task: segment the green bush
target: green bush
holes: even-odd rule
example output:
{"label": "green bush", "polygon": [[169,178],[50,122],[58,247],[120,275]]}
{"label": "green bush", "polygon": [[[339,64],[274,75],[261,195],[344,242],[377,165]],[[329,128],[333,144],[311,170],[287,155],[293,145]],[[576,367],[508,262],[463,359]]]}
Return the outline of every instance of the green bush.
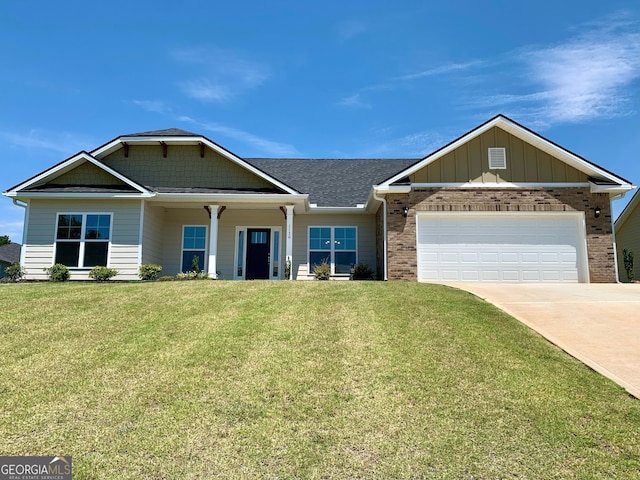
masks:
{"label": "green bush", "polygon": [[68,267],[62,264],[58,263],[50,267],[43,269],[48,275],[50,280],[56,282],[62,282],[66,281],[70,279],[70,271]]}
{"label": "green bush", "polygon": [[182,272],[177,274],[175,278],[177,280],[209,280],[210,278],[207,272],[202,271],[198,272],[194,271],[188,272]]}
{"label": "green bush", "polygon": [[162,276],[157,279],[158,282],[170,281],[174,281],[175,279],[175,277],[171,276]]}
{"label": "green bush", "polygon": [[314,277],[318,280],[329,280],[331,273],[331,267],[327,262],[323,262],[314,266],[313,271]]}
{"label": "green bush", "polygon": [[625,249],[623,251],[623,261],[629,283],[634,281],[634,252],[629,250]]}
{"label": "green bush", "polygon": [[7,277],[10,281],[15,282],[19,281],[24,276],[25,272],[23,268],[20,263],[14,263],[5,268],[4,272],[6,273]]}
{"label": "green bush", "polygon": [[368,265],[363,263],[360,263],[353,266],[351,273],[351,280],[373,280],[373,272],[372,268]]}
{"label": "green bush", "polygon": [[107,281],[111,278],[119,274],[117,270],[103,266],[96,266],[91,269],[89,273],[89,277],[97,281]]}
{"label": "green bush", "polygon": [[138,275],[141,280],[147,280],[145,281],[155,280],[158,278],[158,274],[161,272],[162,268],[160,265],[154,264],[144,264],[139,267],[139,271]]}

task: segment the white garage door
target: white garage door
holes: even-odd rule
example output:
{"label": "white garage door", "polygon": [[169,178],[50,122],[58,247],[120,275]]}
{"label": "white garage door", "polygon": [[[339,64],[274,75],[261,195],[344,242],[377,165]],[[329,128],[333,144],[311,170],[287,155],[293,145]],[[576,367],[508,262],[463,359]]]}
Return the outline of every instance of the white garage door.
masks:
{"label": "white garage door", "polygon": [[548,214],[502,213],[484,214],[430,213],[418,213],[417,222],[417,245],[418,281],[430,282],[587,282],[586,245],[582,214],[568,213]]}

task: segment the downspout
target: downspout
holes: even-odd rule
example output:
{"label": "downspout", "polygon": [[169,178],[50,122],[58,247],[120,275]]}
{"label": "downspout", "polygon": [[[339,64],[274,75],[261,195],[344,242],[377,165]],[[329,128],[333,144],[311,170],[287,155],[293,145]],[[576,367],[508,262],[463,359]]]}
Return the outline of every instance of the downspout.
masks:
{"label": "downspout", "polygon": [[20,264],[24,267],[26,256],[26,244],[28,229],[28,222],[29,204],[28,202],[24,202],[18,199],[12,199],[14,205],[25,209],[23,223],[22,243],[22,247],[20,250]]}
{"label": "downspout", "polygon": [[373,198],[383,204],[383,280],[386,281],[388,280],[388,263],[387,240],[387,204],[386,197],[378,197],[376,190],[374,186],[373,193]]}

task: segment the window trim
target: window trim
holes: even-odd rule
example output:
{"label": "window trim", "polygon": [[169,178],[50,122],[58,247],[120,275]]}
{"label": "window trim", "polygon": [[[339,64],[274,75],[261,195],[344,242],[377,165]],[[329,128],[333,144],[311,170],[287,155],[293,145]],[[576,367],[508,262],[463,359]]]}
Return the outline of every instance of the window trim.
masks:
{"label": "window trim", "polygon": [[[200,272],[208,272],[208,258],[209,236],[209,229],[208,225],[204,224],[183,224],[181,228],[180,244],[181,248],[180,247],[179,268],[179,272],[183,272],[182,268],[184,253],[190,251],[197,252],[204,251],[204,258],[203,265],[198,268]],[[189,227],[205,227],[205,245],[204,249],[184,249],[184,242],[185,228]]]}
{"label": "window trim", "polygon": [[[350,273],[335,273],[335,252],[355,252],[355,260],[354,265],[358,263],[358,227],[354,225],[309,225],[307,228],[307,239],[306,260],[308,275],[313,275],[313,267],[309,260],[310,253],[313,251],[322,251],[317,249],[311,249],[311,228],[329,228],[331,232],[330,264],[331,268],[331,276],[346,277],[350,276]],[[335,247],[336,242],[335,235],[335,228],[351,228],[355,230],[355,250],[336,250]]]}
{"label": "window trim", "polygon": [[[84,266],[85,246],[86,242],[92,243],[105,242],[105,239],[85,239],[86,232],[87,220],[88,215],[108,215],[110,219],[109,228],[109,236],[107,240],[107,262],[106,267],[111,267],[111,251],[113,231],[114,216],[114,212],[97,212],[91,211],[87,212],[69,211],[57,211],[55,219],[55,229],[53,235],[53,245],[54,245],[51,265],[54,265],[56,260],[58,247],[58,242],[65,243],[79,243],[78,262],[78,266],[67,266],[71,271],[90,270],[93,266]],[[82,221],[80,239],[57,239],[59,224],[59,220],[62,215],[77,216],[82,216]]]}
{"label": "window trim", "polygon": [[[250,225],[240,225],[235,227],[234,248],[233,280],[246,280],[246,251],[248,242],[247,229],[270,229],[270,253],[269,276],[269,280],[278,280],[283,278],[283,269],[282,260],[284,256],[282,250],[284,244],[281,226],[272,226],[266,225],[262,226]],[[275,244],[274,240],[275,236],[275,232],[278,232],[279,240],[279,248],[277,266],[277,275],[274,275],[274,262]],[[239,233],[243,230],[243,245],[242,252],[239,252]],[[242,274],[238,276],[238,268],[240,265],[241,260]]]}

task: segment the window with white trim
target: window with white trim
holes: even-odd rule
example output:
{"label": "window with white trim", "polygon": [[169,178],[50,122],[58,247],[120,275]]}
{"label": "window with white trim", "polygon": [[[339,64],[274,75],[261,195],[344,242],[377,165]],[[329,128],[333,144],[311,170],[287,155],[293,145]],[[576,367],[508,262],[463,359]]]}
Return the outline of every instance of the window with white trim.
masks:
{"label": "window with white trim", "polygon": [[205,256],[207,240],[207,226],[195,226],[183,226],[182,257],[181,272],[200,271],[205,270]]}
{"label": "window with white trim", "polygon": [[332,274],[339,275],[350,275],[351,267],[357,263],[357,227],[309,227],[309,253],[308,260],[309,272],[313,271],[314,266],[325,262],[330,265]]}
{"label": "window with white trim", "polygon": [[84,268],[98,266],[107,266],[111,233],[112,213],[90,213],[76,214],[62,213],[57,216],[56,234],[55,263],[60,263],[68,267]]}

